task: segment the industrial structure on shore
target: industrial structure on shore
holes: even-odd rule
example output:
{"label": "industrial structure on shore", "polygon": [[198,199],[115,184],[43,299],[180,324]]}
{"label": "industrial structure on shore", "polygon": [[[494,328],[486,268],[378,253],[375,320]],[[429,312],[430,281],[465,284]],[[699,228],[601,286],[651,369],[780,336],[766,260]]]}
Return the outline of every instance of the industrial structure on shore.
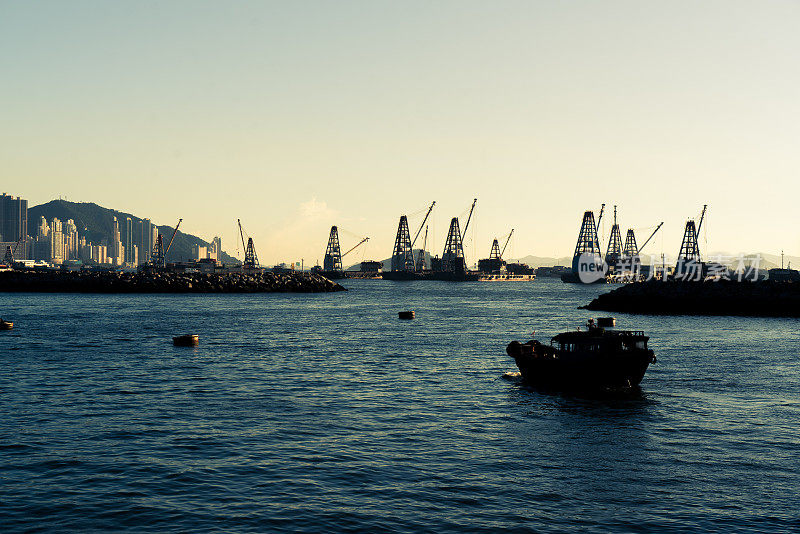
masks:
{"label": "industrial structure on shore", "polygon": [[562,275],[562,281],[570,283],[593,283],[638,281],[648,277],[679,279],[704,279],[710,270],[720,267],[715,264],[703,262],[698,242],[698,236],[704,221],[707,205],[703,206],[698,223],[693,218],[686,222],[681,246],[675,266],[666,266],[662,259],[662,265],[642,265],[641,252],[665,223],[660,222],[641,247],[637,246],[636,236],[633,229],[628,229],[624,243],[621,238],[620,228],[617,222],[617,207],[614,205],[614,220],[605,257],[601,256],[601,250],[597,229],[603,216],[605,204],[603,204],[596,224],[593,211],[585,211],[573,257],[571,271]]}
{"label": "industrial structure on shore", "polygon": [[[380,278],[397,281],[426,280],[451,281],[502,281],[534,280],[535,276],[533,269],[524,264],[507,262],[502,258],[513,234],[514,229],[505,237],[504,246],[500,248],[498,238],[493,241],[489,258],[478,260],[477,270],[469,270],[466,260],[463,237],[470,227],[478,200],[473,198],[462,230],[458,216],[451,219],[441,256],[430,256],[428,252],[429,221],[436,202],[430,203],[421,222],[412,235],[406,213],[400,216],[392,253],[386,265],[374,260],[361,261],[359,270],[345,270],[342,259],[370,239],[366,236],[342,254],[337,226],[332,225],[322,265],[311,269],[330,278]],[[415,248],[419,241],[422,247]]]}

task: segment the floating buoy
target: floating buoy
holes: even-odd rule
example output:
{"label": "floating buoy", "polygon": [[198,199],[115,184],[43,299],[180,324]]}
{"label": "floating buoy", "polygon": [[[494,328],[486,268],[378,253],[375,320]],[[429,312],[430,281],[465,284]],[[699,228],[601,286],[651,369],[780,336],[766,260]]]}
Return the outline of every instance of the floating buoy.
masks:
{"label": "floating buoy", "polygon": [[9,330],[13,329],[14,323],[0,319],[0,330]]}
{"label": "floating buoy", "polygon": [[415,318],[415,312],[413,311],[402,311],[398,313],[399,320],[400,319],[410,320]]}
{"label": "floating buoy", "polygon": [[197,346],[199,343],[199,336],[195,334],[189,334],[173,337],[173,342],[175,346],[184,346],[188,347]]}

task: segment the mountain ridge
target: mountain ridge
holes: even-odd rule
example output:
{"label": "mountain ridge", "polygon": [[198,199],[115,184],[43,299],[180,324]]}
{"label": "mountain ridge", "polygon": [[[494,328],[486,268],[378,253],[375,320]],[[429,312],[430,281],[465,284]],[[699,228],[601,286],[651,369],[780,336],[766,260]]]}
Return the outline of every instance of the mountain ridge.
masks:
{"label": "mountain ridge", "polygon": [[[44,217],[49,223],[54,217],[64,222],[71,218],[78,228],[79,237],[86,237],[87,242],[91,242],[95,244],[110,243],[113,230],[113,217],[117,217],[120,223],[130,216],[135,225],[140,225],[143,219],[132,214],[104,207],[92,202],[74,202],[58,199],[28,208],[28,234],[32,237],[36,236],[39,218]],[[192,245],[209,246],[210,242],[192,234],[177,231],[175,238],[166,260],[170,262],[186,261],[192,258]],[[164,238],[166,246],[175,228],[167,225],[155,225]],[[221,259],[224,263],[238,263],[240,262],[222,250]],[[138,242],[137,232],[134,228],[134,241]]]}

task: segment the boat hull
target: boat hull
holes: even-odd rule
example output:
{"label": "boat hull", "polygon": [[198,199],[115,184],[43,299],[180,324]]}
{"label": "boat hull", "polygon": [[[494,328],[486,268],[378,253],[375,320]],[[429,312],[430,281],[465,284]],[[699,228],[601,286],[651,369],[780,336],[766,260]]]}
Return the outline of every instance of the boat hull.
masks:
{"label": "boat hull", "polygon": [[507,353],[514,358],[524,381],[534,386],[552,389],[583,391],[634,388],[640,384],[649,366],[655,359],[653,351],[648,349],[613,352],[588,351],[584,352],[565,352],[533,342],[524,343],[512,342],[507,348]]}
{"label": "boat hull", "polygon": [[479,281],[486,282],[502,282],[535,281],[535,275],[531,274],[484,274],[479,276]]}
{"label": "boat hull", "polygon": [[395,281],[414,281],[418,280],[439,281],[461,282],[478,281],[480,277],[479,273],[470,271],[466,272],[425,271],[421,272],[397,271],[387,271],[382,274],[383,279]]}

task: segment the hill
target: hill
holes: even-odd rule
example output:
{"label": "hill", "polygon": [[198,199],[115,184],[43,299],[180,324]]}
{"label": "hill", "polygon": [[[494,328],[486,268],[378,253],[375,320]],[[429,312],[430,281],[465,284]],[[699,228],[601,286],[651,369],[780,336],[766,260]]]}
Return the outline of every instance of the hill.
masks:
{"label": "hill", "polygon": [[[43,217],[48,221],[57,218],[63,222],[73,218],[78,229],[79,236],[85,236],[87,241],[97,244],[111,242],[114,216],[119,221],[124,221],[128,216],[133,220],[135,229],[143,219],[135,215],[106,208],[93,203],[79,203],[62,200],[54,200],[28,209],[28,232],[31,236],[35,237],[39,219]],[[197,236],[178,231],[167,258],[168,262],[185,261],[191,259],[192,245],[210,246],[209,242]],[[165,247],[175,228],[168,226],[158,226],[158,231],[164,236]],[[223,251],[221,260],[225,263],[238,263],[240,262]]]}

